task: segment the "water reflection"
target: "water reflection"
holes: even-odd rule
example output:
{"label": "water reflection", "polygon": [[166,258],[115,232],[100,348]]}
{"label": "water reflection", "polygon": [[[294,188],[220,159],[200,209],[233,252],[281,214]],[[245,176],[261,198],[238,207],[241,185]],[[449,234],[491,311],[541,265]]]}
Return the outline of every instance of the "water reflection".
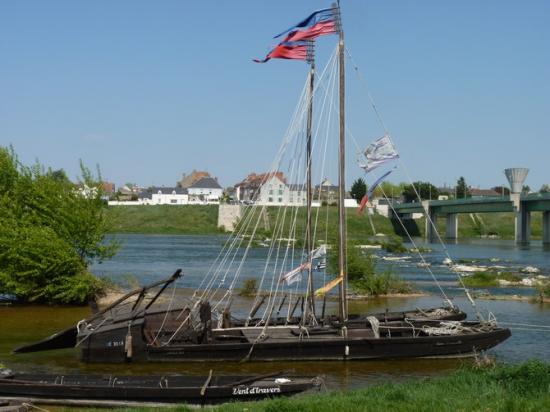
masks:
{"label": "water reflection", "polygon": [[[70,372],[128,374],[177,373],[206,374],[209,368],[221,373],[264,373],[288,369],[297,373],[326,375],[329,386],[333,388],[350,388],[375,382],[441,374],[455,369],[469,360],[463,359],[432,360],[428,359],[384,361],[244,363],[180,363],[103,365],[80,363],[76,349],[17,355],[10,354],[14,347],[37,340],[69,326],[90,315],[89,309],[80,307],[24,306],[0,307],[0,361],[17,370],[62,373]],[[185,275],[179,286],[190,288],[198,287],[225,240],[224,236],[172,236],[126,235],[118,237],[125,243],[123,249],[113,260],[93,267],[93,272],[123,283],[124,274],[130,274],[143,284],[171,275],[177,267],[184,267]],[[549,324],[550,305],[516,301],[478,301],[479,311],[485,316],[492,311],[504,326],[511,325],[513,336],[490,352],[501,361],[514,362],[534,357],[550,360],[550,331],[533,330],[516,324],[535,325]],[[484,262],[498,259],[498,264],[513,268],[536,266],[544,273],[550,273],[549,249],[536,242],[526,249],[516,247],[512,242],[489,240],[474,240],[446,246],[453,259],[478,259]],[[372,299],[366,302],[350,301],[350,313],[362,313],[439,306],[443,303],[430,277],[425,270],[417,267],[414,258],[402,261],[388,263],[379,259],[378,266],[389,268],[416,284],[418,288],[432,292],[432,296],[410,298]],[[436,245],[422,245],[434,249],[426,257],[456,305],[468,312],[469,317],[475,317],[475,312],[456,284],[456,275],[449,272],[441,263],[446,255],[444,250]],[[251,264],[245,269],[244,278],[258,275],[263,268],[265,249],[255,249],[251,251]],[[505,289],[523,295],[530,292],[527,288]],[[328,302],[327,311],[335,311],[335,302]],[[325,280],[321,274],[315,284],[320,286]],[[499,295],[505,293],[501,287]]]}

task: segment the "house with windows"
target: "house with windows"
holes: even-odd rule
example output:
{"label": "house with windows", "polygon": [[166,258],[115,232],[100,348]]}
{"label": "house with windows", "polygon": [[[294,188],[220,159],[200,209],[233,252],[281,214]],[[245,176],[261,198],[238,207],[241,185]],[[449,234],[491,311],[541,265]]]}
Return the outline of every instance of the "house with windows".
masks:
{"label": "house with windows", "polygon": [[304,184],[288,184],[282,172],[272,172],[259,174],[253,173],[249,174],[244,180],[235,185],[235,200],[241,203],[271,206],[300,206],[306,204],[306,190]]}
{"label": "house with windows", "polygon": [[152,187],[150,190],[141,192],[138,196],[138,203],[142,205],[184,205],[189,204],[189,195],[186,189],[174,187]]}
{"label": "house with windows", "polygon": [[223,189],[215,178],[209,177],[202,177],[186,189],[188,194],[190,203],[198,204],[219,203],[220,199],[223,194]]}

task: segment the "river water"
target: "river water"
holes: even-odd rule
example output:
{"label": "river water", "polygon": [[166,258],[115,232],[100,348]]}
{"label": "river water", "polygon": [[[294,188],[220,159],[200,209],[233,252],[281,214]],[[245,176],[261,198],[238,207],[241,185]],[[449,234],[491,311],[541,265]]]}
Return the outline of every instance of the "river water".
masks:
{"label": "river water", "polygon": [[[216,363],[211,365],[161,364],[87,365],[78,361],[78,351],[73,349],[12,356],[11,350],[18,345],[37,340],[66,327],[89,315],[89,309],[80,307],[0,306],[0,362],[16,370],[64,373],[70,372],[131,374],[174,373],[205,374],[211,368],[220,373],[266,373],[279,370],[292,369],[297,373],[326,375],[330,388],[349,388],[390,379],[395,380],[446,373],[462,365],[467,360],[406,360],[394,361],[274,363],[249,364]],[[177,286],[188,288],[198,288],[227,237],[219,236],[117,235],[123,246],[114,259],[94,266],[91,271],[123,285],[128,283],[129,278],[142,283],[147,283],[167,277],[178,268],[183,268],[185,274]],[[456,275],[441,263],[448,252],[456,263],[460,260],[475,261],[475,265],[487,266],[502,265],[504,270],[516,272],[527,266],[538,267],[543,275],[550,275],[550,251],[535,241],[528,247],[517,247],[511,241],[488,240],[472,240],[446,246],[447,252],[440,246],[420,244],[433,250],[424,255],[445,291],[459,307],[474,316],[474,311],[456,282]],[[523,325],[550,325],[550,305],[519,301],[499,301],[477,300],[478,310],[486,316],[490,310],[502,324],[512,329],[512,338],[490,351],[491,355],[504,362],[515,362],[534,358],[550,361],[550,331]],[[375,250],[377,269],[388,269],[413,283],[417,289],[429,292],[429,296],[408,298],[372,299],[367,302],[350,301],[350,313],[375,312],[442,305],[443,300],[429,273],[425,269],[417,267],[419,259],[413,256],[389,256],[401,260],[386,260],[389,254]],[[260,248],[252,249],[241,279],[261,276],[267,250]],[[488,292],[499,295],[514,294],[527,296],[535,294],[532,288],[493,288]],[[316,276],[316,288],[327,279],[322,273]]]}

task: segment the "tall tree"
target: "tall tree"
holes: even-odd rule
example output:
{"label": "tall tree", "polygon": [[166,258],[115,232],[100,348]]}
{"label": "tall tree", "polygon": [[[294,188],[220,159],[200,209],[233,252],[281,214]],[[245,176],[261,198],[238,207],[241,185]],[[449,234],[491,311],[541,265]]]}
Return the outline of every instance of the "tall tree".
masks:
{"label": "tall tree", "polygon": [[414,202],[419,200],[417,194],[420,196],[420,200],[438,199],[439,193],[438,189],[432,184],[428,182],[417,181],[410,185],[406,185],[403,190],[402,194],[404,198],[405,202]]}
{"label": "tall tree", "polygon": [[359,178],[354,181],[354,182],[351,187],[350,193],[353,199],[354,199],[358,202],[362,201],[361,200],[365,195],[367,191],[367,186],[363,178]]}
{"label": "tall tree", "polygon": [[456,193],[456,198],[465,198],[470,197],[470,192],[465,180],[462,176],[458,179],[457,184],[455,189]]}
{"label": "tall tree", "polygon": [[12,150],[0,147],[0,226],[0,293],[12,294],[23,300],[51,303],[83,303],[101,288],[101,282],[87,271],[91,262],[112,258],[119,245],[105,237],[111,225],[106,213],[106,205],[102,198],[101,176],[95,176],[81,164],[82,177],[80,184],[76,185],[58,173],[47,170],[38,163],[30,167],[20,164]]}
{"label": "tall tree", "polygon": [[542,193],[550,193],[550,185],[548,184],[543,184],[540,189],[539,192]]}

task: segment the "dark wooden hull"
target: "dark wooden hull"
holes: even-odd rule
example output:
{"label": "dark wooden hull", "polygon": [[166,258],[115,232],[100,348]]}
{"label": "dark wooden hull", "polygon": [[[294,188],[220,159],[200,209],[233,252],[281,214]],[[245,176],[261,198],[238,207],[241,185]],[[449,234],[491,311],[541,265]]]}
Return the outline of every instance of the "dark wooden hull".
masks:
{"label": "dark wooden hull", "polygon": [[[148,345],[143,337],[141,324],[137,323],[132,326],[133,343],[132,348],[132,357],[128,358],[124,350],[124,340],[128,327],[116,329],[114,325],[110,328],[96,332],[82,344],[82,359],[88,362],[167,361],[165,362],[214,361],[241,361],[245,359],[253,361],[271,361],[284,360],[301,361],[324,360],[356,360],[461,356],[489,349],[506,340],[511,334],[508,329],[496,328],[487,332],[479,332],[456,335],[432,336],[408,336],[404,333],[394,332],[392,336],[374,337],[371,329],[349,329],[347,338],[340,337],[335,329],[327,333],[296,336],[297,328],[269,328],[270,338],[262,341],[249,336],[238,341],[191,344],[186,343],[161,346]],[[256,327],[256,334],[260,333],[261,329]],[[234,329],[235,333],[243,333],[238,329]],[[218,330],[226,334],[231,331]],[[247,333],[255,331],[249,329]]]}
{"label": "dark wooden hull", "polygon": [[[348,322],[348,327],[354,327],[357,325],[363,325],[366,321],[367,316],[374,316],[380,321],[401,321],[407,319],[422,319],[453,320],[460,321],[466,319],[467,314],[457,309],[451,310],[444,308],[429,308],[395,312],[387,312],[363,315],[355,314],[350,314]],[[25,353],[74,347],[77,343],[77,336],[78,332],[76,327],[70,327],[38,342],[23,345],[14,349],[14,353]],[[297,324],[301,322],[301,318],[297,317],[288,320],[284,317],[271,320],[270,325]],[[244,326],[245,322],[243,319],[234,319],[231,325],[235,327]],[[433,313],[439,309],[446,309],[446,313],[442,316],[434,316]],[[249,321],[249,325],[254,325],[260,321],[260,319],[253,319]],[[330,321],[337,321],[336,317],[332,316],[327,318]],[[131,315],[127,317],[119,319],[120,322],[130,319]],[[172,309],[173,312],[178,312],[182,309]]]}
{"label": "dark wooden hull", "polygon": [[277,396],[289,396],[319,387],[322,381],[318,378],[310,377],[288,377],[288,382],[276,382],[274,377],[269,378],[234,376],[226,376],[214,377],[209,380],[204,376],[122,376],[52,375],[16,375],[11,378],[0,379],[0,396],[21,397],[30,397],[34,399],[81,400],[96,400],[170,403],[181,402],[196,404],[225,402],[235,400],[254,400]]}

